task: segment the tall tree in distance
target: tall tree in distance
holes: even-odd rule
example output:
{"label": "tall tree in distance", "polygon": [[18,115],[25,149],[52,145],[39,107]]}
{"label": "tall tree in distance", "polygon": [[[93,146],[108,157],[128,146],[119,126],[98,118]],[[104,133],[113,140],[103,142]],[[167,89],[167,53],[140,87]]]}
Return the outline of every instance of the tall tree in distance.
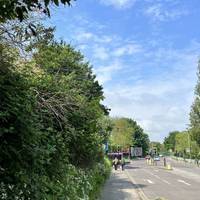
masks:
{"label": "tall tree in distance", "polygon": [[114,146],[118,146],[123,149],[126,148],[128,148],[132,143],[132,139],[133,127],[131,127],[126,118],[114,118],[113,121],[114,129],[113,127],[111,138],[112,143]]}
{"label": "tall tree in distance", "polygon": [[138,147],[142,147],[143,149],[143,153],[146,154],[148,150],[149,146],[149,139],[148,135],[144,133],[143,129],[137,124],[137,122],[131,119],[127,118],[114,118],[113,121],[113,128],[111,136],[111,144],[116,147],[117,146],[121,147],[123,150],[123,148],[127,148],[131,146]]}
{"label": "tall tree in distance", "polygon": [[150,148],[152,149],[156,149],[156,151],[159,155],[159,153],[164,151],[164,145],[162,143],[155,141],[151,141],[150,144]]}
{"label": "tall tree in distance", "polygon": [[128,120],[131,125],[134,129],[132,137],[133,137],[133,146],[136,147],[142,147],[143,151],[143,155],[146,155],[148,153],[149,147],[149,142],[150,142],[148,134],[144,133],[144,131],[137,123],[137,122],[131,119]]}
{"label": "tall tree in distance", "polygon": [[190,121],[192,134],[192,138],[200,145],[200,62],[199,60],[198,67],[197,76],[198,78],[195,90],[195,99],[191,107],[190,117]]}
{"label": "tall tree in distance", "polygon": [[176,135],[180,132],[178,131],[173,131],[169,133],[168,137],[165,137],[164,142],[164,146],[166,150],[170,150],[170,149],[174,152],[175,151],[176,137]]}
{"label": "tall tree in distance", "polygon": [[188,148],[190,148],[188,138],[188,134],[190,133],[186,132],[180,132],[176,134],[175,139],[175,151],[182,154],[184,157],[186,153]]}

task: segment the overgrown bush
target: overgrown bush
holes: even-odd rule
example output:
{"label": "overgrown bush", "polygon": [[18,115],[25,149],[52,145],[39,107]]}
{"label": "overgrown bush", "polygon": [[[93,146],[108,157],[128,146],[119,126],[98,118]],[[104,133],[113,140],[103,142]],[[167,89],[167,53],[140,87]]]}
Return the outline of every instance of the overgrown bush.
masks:
{"label": "overgrown bush", "polygon": [[63,200],[94,199],[96,193],[108,174],[109,170],[109,165],[103,161],[103,156],[101,156],[101,148],[102,142],[106,136],[101,134],[102,128],[100,128],[98,122],[105,115],[106,111],[105,107],[100,103],[103,98],[103,93],[102,88],[95,79],[89,63],[84,61],[84,57],[80,53],[70,46],[62,43],[53,42],[50,44],[46,44],[35,49],[32,59],[25,60],[20,57],[19,51],[4,44],[0,44],[0,142],[0,199],[11,200]]}

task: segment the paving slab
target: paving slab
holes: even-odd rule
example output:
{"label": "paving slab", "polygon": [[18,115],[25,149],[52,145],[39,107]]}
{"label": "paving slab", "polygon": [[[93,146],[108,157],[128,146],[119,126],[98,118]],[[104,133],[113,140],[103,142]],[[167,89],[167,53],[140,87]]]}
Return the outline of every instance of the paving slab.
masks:
{"label": "paving slab", "polygon": [[111,176],[110,177],[107,181],[104,186],[101,194],[100,195],[99,200],[138,200],[140,199],[137,192],[136,187],[128,177],[124,170],[123,171],[119,169],[120,170],[112,170]]}

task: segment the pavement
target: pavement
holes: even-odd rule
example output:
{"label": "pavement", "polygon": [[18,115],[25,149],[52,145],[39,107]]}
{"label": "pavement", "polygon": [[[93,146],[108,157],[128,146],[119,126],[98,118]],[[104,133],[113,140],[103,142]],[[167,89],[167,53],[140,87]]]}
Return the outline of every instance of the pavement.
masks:
{"label": "pavement", "polygon": [[171,200],[200,200],[200,169],[192,166],[174,162],[170,160],[167,161],[171,163],[173,170],[166,170],[163,166],[163,160],[157,162],[157,166],[148,165],[145,160],[136,160],[128,164],[127,164],[124,171],[119,170],[117,171],[112,171],[111,177],[106,183],[103,189],[100,200],[154,200],[158,199]]}
{"label": "pavement", "polygon": [[112,170],[111,176],[110,177],[105,184],[101,194],[99,200],[138,200],[140,199],[138,194],[137,192],[137,188],[129,178],[126,173],[126,171],[123,171],[120,169],[116,170]]}

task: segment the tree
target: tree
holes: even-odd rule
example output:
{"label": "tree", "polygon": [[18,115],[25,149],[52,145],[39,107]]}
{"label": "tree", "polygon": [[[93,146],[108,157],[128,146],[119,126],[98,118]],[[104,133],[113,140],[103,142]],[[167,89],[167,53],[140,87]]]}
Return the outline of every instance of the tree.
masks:
{"label": "tree", "polygon": [[156,149],[156,152],[159,153],[162,151],[163,151],[163,144],[159,143],[161,142],[151,141],[149,146],[150,146],[151,149]]}
{"label": "tree", "polygon": [[190,146],[189,146],[190,144],[188,139],[189,135],[188,134],[190,133],[186,132],[180,132],[176,134],[175,139],[175,151],[180,154],[180,153],[185,156],[187,152],[188,147],[190,150]]}
{"label": "tree", "polygon": [[115,147],[117,146],[121,146],[122,148],[126,148],[132,146],[137,147],[141,147],[143,148],[143,152],[144,156],[148,151],[149,145],[149,139],[148,135],[144,133],[142,128],[133,120],[128,118],[114,118],[113,121],[114,126],[113,129],[111,137],[111,142]]}
{"label": "tree", "polygon": [[116,147],[115,148],[119,146],[122,149],[129,148],[132,144],[133,140],[132,136],[133,132],[133,127],[131,127],[127,119],[125,118],[115,118],[111,121],[113,121],[113,128],[111,136],[112,145]]}
{"label": "tree", "polygon": [[103,143],[107,143],[109,140],[111,133],[111,132],[113,128],[113,123],[112,119],[108,116],[104,116],[100,118],[97,123],[99,134],[101,137],[102,144]]}
{"label": "tree", "polygon": [[[98,123],[108,111],[101,103],[103,99],[103,89],[96,80],[95,76],[92,72],[92,66],[84,60],[84,56],[78,51],[63,42],[56,42],[52,40],[41,41],[36,43],[32,56],[26,60],[21,58],[19,50],[5,41],[0,44],[0,92],[1,90],[0,100],[0,199],[55,199],[53,198],[62,199],[83,199],[85,194],[83,189],[86,182],[86,175],[85,172],[94,166],[100,161],[102,162],[100,155],[102,142],[107,136],[105,131],[110,130],[109,123],[105,127],[101,127],[102,123]],[[77,183],[77,179],[80,174],[83,179]],[[80,195],[75,196],[73,195],[80,191]],[[86,168],[84,173],[80,173]]]}
{"label": "tree", "polygon": [[200,127],[198,126],[196,126],[190,129],[192,138],[195,142],[196,140],[196,142],[199,146],[200,148]]}
{"label": "tree", "polygon": [[190,117],[191,131],[192,137],[200,147],[200,61],[199,61],[197,73],[197,82],[195,90],[195,99],[192,105],[190,113]]}
{"label": "tree", "polygon": [[194,140],[192,140],[191,143],[191,154],[193,158],[198,158],[200,154],[200,147],[196,141]]}
{"label": "tree", "polygon": [[[13,21],[9,21],[5,23],[0,23],[0,39],[1,43],[3,43],[18,49],[23,57],[29,57],[39,44],[44,43],[48,44],[49,43],[54,39],[54,32],[55,28],[49,27],[45,27],[40,23],[38,18],[37,17],[33,17],[25,20],[23,22]],[[28,30],[27,27],[30,23],[34,23],[34,29],[37,34],[35,35],[32,34],[32,31]]]}
{"label": "tree", "polygon": [[193,139],[196,141],[199,146],[200,146],[200,62],[199,60],[197,76],[198,78],[195,90],[195,99],[191,107],[190,118],[191,130]]}
{"label": "tree", "polygon": [[[53,5],[59,6],[59,4],[70,5],[71,5],[72,0],[8,0],[1,0],[0,3],[0,11],[1,9],[0,18],[0,22],[5,22],[8,20],[12,20],[17,19],[21,21],[22,21],[27,18],[30,14],[31,13],[38,11],[39,11],[50,17],[50,13],[49,6],[51,4],[55,4]],[[31,23],[29,28],[33,29],[34,27]]]}
{"label": "tree", "polygon": [[95,75],[93,75],[90,64],[88,62],[84,62],[84,57],[79,51],[75,51],[73,47],[62,42],[61,43],[53,42],[49,44],[41,44],[33,55],[33,59],[38,69],[42,71],[42,81],[40,76],[35,82],[37,84],[35,88],[38,99],[39,112],[42,113],[42,119],[44,128],[48,128],[50,124],[54,131],[55,130],[66,137],[69,153],[69,157],[72,164],[82,166],[92,164],[97,158],[99,149],[97,147],[101,142],[98,126],[98,120],[106,113],[100,102],[104,99],[102,88],[95,79]]}
{"label": "tree", "polygon": [[165,137],[164,142],[164,148],[165,146],[166,150],[170,150],[171,149],[174,153],[176,141],[175,138],[176,140],[176,135],[180,132],[178,131],[172,131],[174,132],[170,132],[168,136],[169,137]]}
{"label": "tree", "polygon": [[[0,98],[0,125],[1,123],[0,132],[0,170],[1,168],[0,178],[1,182],[0,187],[0,198],[4,199],[1,195],[7,195],[7,199],[17,199],[16,194],[19,199],[27,199],[31,196],[32,199],[42,199],[40,188],[44,186],[41,182],[43,182],[45,165],[48,161],[53,150],[42,145],[42,139],[47,132],[48,131],[43,132],[43,137],[38,128],[38,122],[37,117],[33,111],[36,107],[36,99],[31,87],[31,83],[28,79],[28,77],[21,73],[19,69],[21,61],[18,51],[4,44],[0,44],[0,56],[1,60],[0,65],[0,89],[1,93]],[[38,171],[42,172],[39,177]],[[50,143],[48,147],[52,147]]]}
{"label": "tree", "polygon": [[133,146],[138,147],[142,147],[143,151],[143,155],[146,155],[148,151],[149,147],[149,138],[148,134],[144,133],[143,129],[137,124],[137,122],[131,119],[129,119],[129,123],[130,123],[133,128],[134,126],[133,137]]}

